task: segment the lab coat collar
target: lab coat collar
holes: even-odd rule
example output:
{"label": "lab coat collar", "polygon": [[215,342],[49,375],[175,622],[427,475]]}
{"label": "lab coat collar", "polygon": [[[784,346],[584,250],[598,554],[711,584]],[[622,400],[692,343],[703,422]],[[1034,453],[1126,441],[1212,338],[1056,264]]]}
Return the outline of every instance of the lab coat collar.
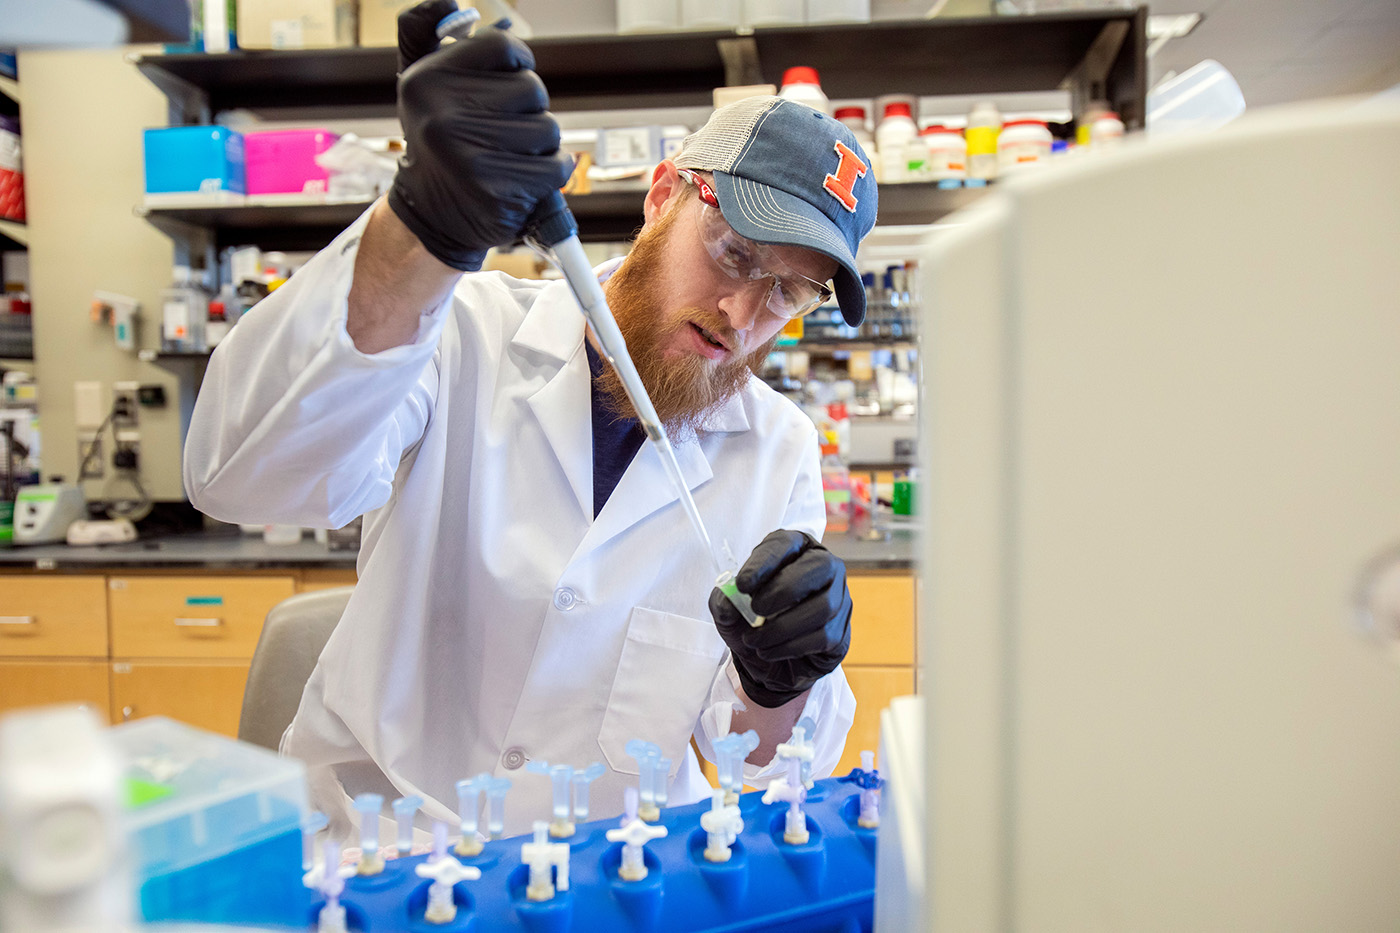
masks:
{"label": "lab coat collar", "polygon": [[[562,364],[556,373],[527,400],[549,442],[584,514],[592,516],[593,508],[590,376],[584,346],[584,319],[565,282],[549,284],[536,298],[512,341],[512,348],[541,354]],[[678,499],[657,453],[651,444],[643,444],[581,545],[580,554],[592,549],[654,512]],[[681,472],[692,491],[712,477],[712,468],[697,437],[672,438]],[[699,434],[744,432],[751,427],[740,392],[701,424]],[[596,270],[604,282],[621,260],[608,262]]]}

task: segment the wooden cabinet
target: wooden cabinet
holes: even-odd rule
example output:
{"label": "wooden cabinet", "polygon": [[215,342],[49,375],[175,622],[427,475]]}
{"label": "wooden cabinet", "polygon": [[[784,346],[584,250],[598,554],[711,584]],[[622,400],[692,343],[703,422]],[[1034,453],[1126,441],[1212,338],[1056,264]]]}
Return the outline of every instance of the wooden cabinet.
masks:
{"label": "wooden cabinet", "polygon": [[237,735],[243,692],[249,669],[248,661],[118,661],[111,664],[111,718],[114,723],[156,715],[167,716],[208,730],[232,736]]}
{"label": "wooden cabinet", "polygon": [[113,656],[120,658],[206,658],[251,659],[267,612],[276,604],[296,592],[294,577],[112,576],[108,583]]}
{"label": "wooden cabinet", "polygon": [[354,586],[357,582],[357,572],[352,569],[309,569],[301,572],[298,588],[298,592],[305,592],[350,586]]}
{"label": "wooden cabinet", "polygon": [[851,575],[847,581],[853,600],[852,639],[845,663],[848,667],[855,665],[910,665],[915,664],[914,579],[905,572],[898,575]]}
{"label": "wooden cabinet", "polygon": [[835,773],[844,774],[860,764],[860,750],[877,751],[877,767],[878,761],[880,715],[893,698],[914,693],[914,671],[912,666],[851,666],[844,669],[857,702],[854,722],[847,739],[845,750]]}
{"label": "wooden cabinet", "polygon": [[0,713],[25,707],[77,703],[89,706],[104,720],[108,719],[109,711],[108,661],[102,660],[27,660],[0,659]]}
{"label": "wooden cabinet", "polygon": [[0,577],[0,657],[76,657],[105,658],[108,652],[106,595],[103,576],[44,578],[15,575]]}

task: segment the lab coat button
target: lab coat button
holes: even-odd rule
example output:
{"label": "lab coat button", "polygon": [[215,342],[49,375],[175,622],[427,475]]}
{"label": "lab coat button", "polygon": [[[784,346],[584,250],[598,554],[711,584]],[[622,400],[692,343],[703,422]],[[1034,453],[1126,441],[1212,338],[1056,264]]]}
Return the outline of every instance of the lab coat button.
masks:
{"label": "lab coat button", "polygon": [[574,591],[567,587],[561,587],[555,591],[553,599],[553,606],[560,611],[569,611],[580,601]]}
{"label": "lab coat button", "polygon": [[508,770],[517,770],[521,768],[527,760],[524,750],[519,747],[511,747],[505,751],[502,757],[502,764]]}

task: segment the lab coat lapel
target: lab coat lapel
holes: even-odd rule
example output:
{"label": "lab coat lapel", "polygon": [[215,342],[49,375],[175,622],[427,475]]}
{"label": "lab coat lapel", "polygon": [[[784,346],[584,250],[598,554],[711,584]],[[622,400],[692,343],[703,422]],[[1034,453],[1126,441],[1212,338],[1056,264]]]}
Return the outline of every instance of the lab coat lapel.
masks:
{"label": "lab coat lapel", "polygon": [[[676,491],[654,445],[645,440],[581,544],[576,557],[588,553],[664,508],[673,508],[689,535],[689,525],[683,514]],[[738,433],[749,429],[749,422],[740,398],[736,396],[705,422],[697,434],[681,442],[672,441],[681,472],[692,494],[714,475],[700,438],[716,433]]]}
{"label": "lab coat lapel", "polygon": [[549,287],[538,297],[512,341],[512,347],[544,355],[559,364],[553,376],[528,398],[528,403],[572,490],[582,511],[589,516],[593,514],[592,451],[589,372],[583,344],[583,318],[566,286],[561,281]]}

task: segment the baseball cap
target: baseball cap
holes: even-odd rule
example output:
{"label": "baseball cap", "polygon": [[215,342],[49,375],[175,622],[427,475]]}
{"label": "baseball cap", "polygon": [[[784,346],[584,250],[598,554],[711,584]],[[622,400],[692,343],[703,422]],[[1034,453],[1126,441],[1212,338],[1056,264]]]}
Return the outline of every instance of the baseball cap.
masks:
{"label": "baseball cap", "polygon": [[703,127],[686,139],[674,162],[678,168],[710,171],[722,214],[737,233],[757,242],[806,248],[835,259],[840,266],[832,282],[845,321],[854,327],[865,318],[865,292],[854,260],[859,244],[875,225],[878,199],[871,161],[848,127],[827,115],[795,101],[769,96],[746,98],[717,110]]}

